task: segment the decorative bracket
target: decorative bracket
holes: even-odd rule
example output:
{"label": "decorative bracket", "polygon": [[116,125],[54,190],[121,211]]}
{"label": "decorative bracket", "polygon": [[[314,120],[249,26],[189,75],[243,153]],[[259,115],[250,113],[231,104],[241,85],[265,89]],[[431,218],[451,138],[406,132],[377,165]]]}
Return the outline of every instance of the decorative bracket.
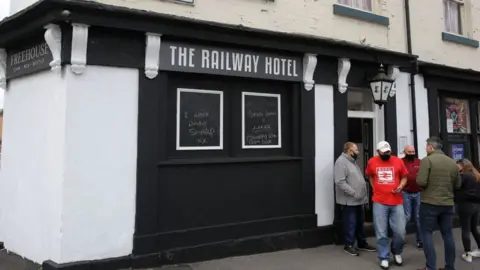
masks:
{"label": "decorative bracket", "polygon": [[72,72],[78,75],[83,73],[86,69],[87,54],[88,36],[88,25],[82,24],[73,23],[72,26],[73,27],[72,31],[71,68]]}
{"label": "decorative bracket", "polygon": [[306,53],[304,56],[303,64],[303,68],[304,78],[303,77],[304,86],[305,90],[309,91],[313,89],[315,83],[313,79],[314,73],[317,63],[317,55],[315,54]]}
{"label": "decorative bracket", "polygon": [[391,79],[394,80],[394,82],[391,88],[391,90],[389,94],[390,97],[394,97],[396,93],[396,83],[395,81],[399,74],[400,72],[399,67],[397,66],[390,65],[388,68],[387,76]]}
{"label": "decorative bracket", "polygon": [[60,74],[61,68],[61,45],[62,37],[61,28],[57,25],[53,24],[49,24],[44,27],[46,30],[44,36],[45,39],[52,54],[53,59],[50,63],[51,70]]}
{"label": "decorative bracket", "polygon": [[6,70],[7,54],[5,49],[0,49],[0,88],[6,90]]}
{"label": "decorative bracket", "polygon": [[146,33],[146,43],[145,66],[145,73],[146,77],[150,79],[154,79],[158,74],[160,59],[161,38],[162,36],[161,34],[153,33]]}
{"label": "decorative bracket", "polygon": [[347,58],[339,58],[338,61],[338,89],[340,93],[344,94],[347,90],[348,85],[346,81],[347,79],[348,74],[350,70],[351,66],[350,60]]}

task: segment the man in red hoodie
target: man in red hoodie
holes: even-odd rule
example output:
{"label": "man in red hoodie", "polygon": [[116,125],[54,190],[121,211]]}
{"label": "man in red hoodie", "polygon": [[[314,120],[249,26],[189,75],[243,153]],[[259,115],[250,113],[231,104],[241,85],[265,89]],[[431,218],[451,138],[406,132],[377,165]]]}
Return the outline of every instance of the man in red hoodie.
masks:
{"label": "man in red hoodie", "polygon": [[411,145],[407,145],[404,149],[405,157],[402,159],[408,171],[407,180],[407,184],[403,191],[403,201],[405,214],[407,223],[413,218],[415,222],[416,228],[416,241],[417,239],[416,248],[423,249],[423,243],[421,237],[420,221],[419,217],[420,201],[420,195],[421,187],[417,185],[416,180],[421,160],[416,157],[415,152],[415,148]]}

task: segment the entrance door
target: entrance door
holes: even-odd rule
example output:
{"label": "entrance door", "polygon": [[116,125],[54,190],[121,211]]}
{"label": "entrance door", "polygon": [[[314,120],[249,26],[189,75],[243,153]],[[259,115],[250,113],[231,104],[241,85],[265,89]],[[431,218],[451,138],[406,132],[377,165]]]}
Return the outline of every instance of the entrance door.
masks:
{"label": "entrance door", "polygon": [[366,222],[372,222],[373,215],[371,206],[372,204],[371,197],[372,199],[372,190],[370,186],[368,178],[365,174],[365,170],[369,159],[373,156],[373,119],[369,118],[348,118],[348,140],[357,144],[360,153],[357,160],[357,164],[360,168],[364,174],[367,184],[367,188],[369,196],[369,201],[366,208],[365,214],[365,218]]}

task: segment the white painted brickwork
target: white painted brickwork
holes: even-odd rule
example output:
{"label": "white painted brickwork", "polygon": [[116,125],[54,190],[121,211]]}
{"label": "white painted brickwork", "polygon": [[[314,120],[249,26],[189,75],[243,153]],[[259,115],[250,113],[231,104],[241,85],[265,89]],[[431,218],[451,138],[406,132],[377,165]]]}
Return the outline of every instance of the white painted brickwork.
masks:
{"label": "white painted brickwork", "polygon": [[195,6],[160,0],[97,0],[101,3],[164,13],[204,20],[281,32],[304,34],[359,43],[361,39],[366,38],[365,44],[373,46],[402,52],[406,52],[405,27],[403,0],[378,0],[378,14],[390,18],[390,27],[343,17],[333,14],[333,5],[338,2],[334,0],[276,0],[272,2],[261,0],[196,0]]}

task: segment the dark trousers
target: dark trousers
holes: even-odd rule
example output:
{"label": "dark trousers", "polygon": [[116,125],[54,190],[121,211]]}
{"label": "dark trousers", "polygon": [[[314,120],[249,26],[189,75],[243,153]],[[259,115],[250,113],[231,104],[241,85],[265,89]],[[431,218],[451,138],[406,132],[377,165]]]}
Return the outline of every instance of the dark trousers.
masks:
{"label": "dark trousers", "polygon": [[441,206],[421,203],[420,210],[420,219],[424,252],[426,260],[426,266],[428,270],[434,270],[438,269],[436,263],[436,253],[433,241],[432,234],[437,227],[439,228],[444,242],[445,266],[445,270],[455,270],[455,245],[452,231],[454,211],[454,206]]}
{"label": "dark trousers", "polygon": [[480,233],[477,227],[479,220],[479,207],[477,204],[469,203],[458,203],[457,207],[462,233],[462,240],[465,252],[472,252],[471,246],[470,233],[472,234],[477,244],[477,248],[480,244]]}
{"label": "dark trousers", "polygon": [[365,247],[367,243],[365,238],[364,227],[364,208],[363,204],[358,206],[342,206],[343,228],[345,238],[344,242],[345,246],[353,246],[356,239],[358,247]]}

